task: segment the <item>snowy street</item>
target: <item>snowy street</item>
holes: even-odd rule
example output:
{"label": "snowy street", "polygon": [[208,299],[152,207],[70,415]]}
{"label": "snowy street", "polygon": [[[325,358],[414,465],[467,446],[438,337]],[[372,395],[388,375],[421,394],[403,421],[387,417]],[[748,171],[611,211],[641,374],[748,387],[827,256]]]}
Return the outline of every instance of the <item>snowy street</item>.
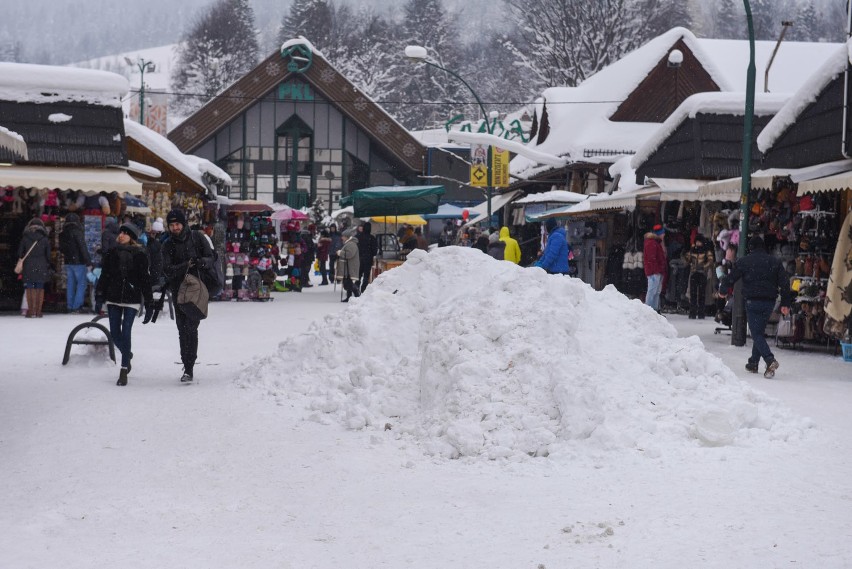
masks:
{"label": "snowy street", "polygon": [[[386,329],[389,336],[419,335],[406,312],[393,303],[414,282],[430,282],[428,262],[392,270],[361,297],[343,305],[332,287],[314,287],[302,293],[274,293],[274,302],[214,303],[201,327],[197,385],[181,385],[176,328],[165,313],[155,325],[135,324],[133,368],[127,388],[115,387],[118,368],[94,348],[74,347],[68,366],[60,365],[67,333],[88,317],[50,314],[34,321],[11,315],[0,318],[4,372],[0,392],[0,568],[183,567],[204,568],[567,568],[800,567],[828,569],[852,566],[852,414],[852,364],[837,356],[793,350],[776,350],[781,366],[774,381],[744,371],[748,348],[731,347],[729,334],[713,335],[714,320],[695,321],[676,314],[668,317],[681,338],[695,335],[742,380],[769,397],[744,395],[772,414],[773,426],[758,425],[728,444],[712,448],[684,435],[677,417],[659,413],[657,425],[616,431],[617,408],[633,419],[628,399],[599,409],[613,433],[609,439],[594,436],[553,441],[549,457],[518,456],[512,443],[464,453],[464,437],[431,440],[405,417],[406,403],[365,387],[357,405],[321,387],[327,378],[302,377],[315,387],[279,376],[301,342],[287,338],[311,330],[344,348],[372,333],[357,317],[368,309]],[[590,304],[596,298],[649,320],[657,317],[640,305],[589,292]],[[352,370],[363,363],[355,350],[335,353],[317,352],[333,373],[335,358],[344,357]],[[398,410],[385,428],[372,423],[378,398],[383,407]],[[509,304],[498,307],[509,324],[534,321],[540,315],[513,314]],[[482,265],[498,284],[506,265],[489,260]],[[505,405],[523,411],[525,425],[539,420],[506,393]],[[352,422],[356,411],[371,427],[347,429],[339,420]],[[460,459],[444,458],[448,443],[463,445]],[[481,323],[480,306],[467,303],[464,311]],[[422,365],[403,361],[391,370],[399,373]],[[662,398],[650,404],[687,412]],[[665,333],[666,323],[654,321],[647,331]],[[630,367],[624,369],[624,386],[633,379]],[[507,458],[488,459],[500,447]],[[343,321],[353,324],[347,331],[334,326]],[[441,331],[449,317],[431,324]],[[538,394],[518,387],[525,399]],[[476,385],[464,387],[475,401]],[[323,370],[323,362],[301,362]],[[375,347],[364,346],[364,361]],[[578,338],[587,331],[579,322]]]}

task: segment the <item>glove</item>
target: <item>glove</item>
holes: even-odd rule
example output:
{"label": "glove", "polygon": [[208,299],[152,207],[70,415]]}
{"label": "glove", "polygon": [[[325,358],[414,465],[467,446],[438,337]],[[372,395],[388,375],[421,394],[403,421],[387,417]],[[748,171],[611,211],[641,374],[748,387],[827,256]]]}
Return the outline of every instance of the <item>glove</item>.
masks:
{"label": "glove", "polygon": [[143,324],[149,323],[154,315],[155,309],[153,304],[145,304],[145,315],[143,320]]}

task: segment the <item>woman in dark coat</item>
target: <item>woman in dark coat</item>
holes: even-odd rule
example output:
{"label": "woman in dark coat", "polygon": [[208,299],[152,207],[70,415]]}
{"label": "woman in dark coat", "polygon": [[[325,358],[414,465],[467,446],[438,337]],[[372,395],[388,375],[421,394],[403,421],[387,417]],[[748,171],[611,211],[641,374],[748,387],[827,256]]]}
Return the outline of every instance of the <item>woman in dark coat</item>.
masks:
{"label": "woman in dark coat", "polygon": [[147,251],[138,242],[140,229],[132,223],[121,224],[116,246],[110,249],[103,261],[102,272],[97,284],[96,296],[106,303],[110,326],[110,333],[114,343],[121,353],[121,368],[117,385],[122,386],[127,384],[127,378],[131,368],[131,337],[132,327],[140,306],[144,302],[147,316],[153,313],[153,302]]}
{"label": "woman in dark coat", "polygon": [[28,309],[26,314],[27,318],[42,317],[45,284],[50,278],[51,269],[50,260],[50,247],[47,230],[40,218],[34,218],[26,225],[18,251],[19,258],[26,256],[23,262],[23,269],[22,276]]}

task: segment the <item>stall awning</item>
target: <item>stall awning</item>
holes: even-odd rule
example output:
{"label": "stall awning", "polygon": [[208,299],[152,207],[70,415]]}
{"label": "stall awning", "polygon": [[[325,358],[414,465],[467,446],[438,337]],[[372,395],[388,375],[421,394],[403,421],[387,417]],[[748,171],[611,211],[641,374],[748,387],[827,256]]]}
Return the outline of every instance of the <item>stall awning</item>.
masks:
{"label": "stall awning", "polygon": [[807,181],[799,183],[797,193],[799,196],[811,193],[816,193],[841,190],[847,190],[852,189],[852,171]]}
{"label": "stall awning", "polygon": [[673,201],[696,201],[698,198],[698,193],[699,187],[707,182],[701,180],[687,179],[653,178],[649,180],[660,189],[659,199],[664,202]]}
{"label": "stall awning", "polygon": [[741,194],[741,178],[730,178],[706,183],[700,186],[698,190],[697,200],[702,201],[726,201],[739,202]]}
{"label": "stall awning", "polygon": [[354,206],[354,217],[366,217],[386,215],[422,214],[437,212],[440,196],[444,194],[444,186],[382,186],[356,190],[350,196],[342,197],[339,203],[340,207]]}
{"label": "stall awning", "polygon": [[[492,214],[498,211],[518,196],[522,190],[514,190],[498,195],[492,196],[491,203],[491,208]],[[488,207],[487,200],[472,208],[469,208],[470,217],[465,226],[470,226],[485,220],[488,217],[487,212]]]}
{"label": "stall awning", "polygon": [[45,189],[80,190],[85,193],[94,194],[102,191],[109,192],[128,193],[138,196],[142,196],[142,183],[135,180],[125,170],[117,168],[79,168],[11,165],[13,166],[0,166],[0,186],[8,186]]}

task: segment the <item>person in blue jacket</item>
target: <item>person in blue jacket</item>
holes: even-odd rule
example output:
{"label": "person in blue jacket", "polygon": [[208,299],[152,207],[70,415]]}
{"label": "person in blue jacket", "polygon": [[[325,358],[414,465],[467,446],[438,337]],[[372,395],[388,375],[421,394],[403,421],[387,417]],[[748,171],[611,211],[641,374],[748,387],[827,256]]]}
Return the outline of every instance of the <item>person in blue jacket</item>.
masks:
{"label": "person in blue jacket", "polygon": [[569,274],[569,256],[570,246],[567,241],[565,229],[558,226],[555,218],[548,218],[545,223],[545,227],[548,233],[548,237],[543,254],[541,256],[534,266],[542,268],[551,274]]}

